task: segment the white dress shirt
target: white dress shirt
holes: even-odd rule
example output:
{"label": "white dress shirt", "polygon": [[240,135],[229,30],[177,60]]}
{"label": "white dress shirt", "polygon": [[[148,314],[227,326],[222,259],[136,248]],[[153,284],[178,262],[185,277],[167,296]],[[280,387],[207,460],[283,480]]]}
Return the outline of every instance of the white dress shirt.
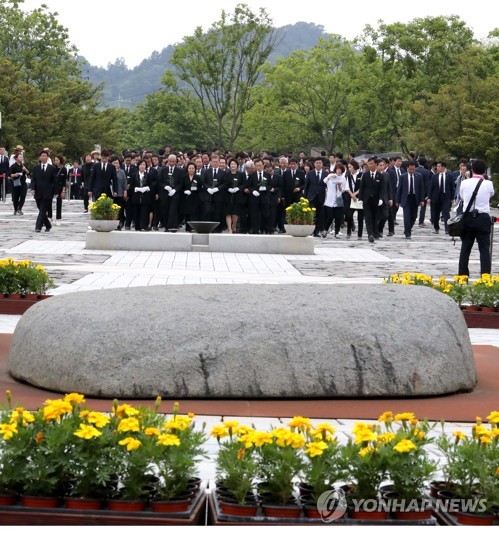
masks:
{"label": "white dress shirt", "polygon": [[463,201],[463,212],[465,211],[472,196],[479,179],[483,181],[478,191],[474,205],[470,206],[470,210],[477,209],[479,213],[485,213],[490,214],[490,200],[494,193],[493,185],[491,180],[484,180],[482,176],[476,174],[474,177],[462,180],[460,188],[460,196]]}
{"label": "white dress shirt", "polygon": [[337,207],[337,198],[342,196],[342,193],[347,190],[347,180],[345,174],[337,175],[331,172],[324,180],[327,186],[326,199],[324,205],[330,207]]}

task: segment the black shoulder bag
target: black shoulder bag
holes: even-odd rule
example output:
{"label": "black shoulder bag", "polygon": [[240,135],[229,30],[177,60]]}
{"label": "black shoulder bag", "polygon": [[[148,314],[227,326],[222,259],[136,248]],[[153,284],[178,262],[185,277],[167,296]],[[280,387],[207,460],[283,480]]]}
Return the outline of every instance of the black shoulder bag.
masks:
{"label": "black shoulder bag", "polygon": [[452,217],[448,219],[447,224],[447,228],[450,236],[454,238],[462,236],[464,229],[464,217],[466,213],[468,213],[476,198],[477,194],[482,182],[482,179],[480,179],[477,184],[470,200],[465,211]]}

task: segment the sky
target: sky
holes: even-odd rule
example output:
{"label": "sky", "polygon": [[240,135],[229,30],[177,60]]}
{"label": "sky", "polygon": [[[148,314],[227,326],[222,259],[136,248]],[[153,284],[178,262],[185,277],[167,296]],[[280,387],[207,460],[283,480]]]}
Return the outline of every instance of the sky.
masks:
{"label": "sky", "polygon": [[238,3],[245,3],[255,12],[261,7],[265,8],[277,27],[301,21],[323,25],[326,32],[338,34],[348,39],[352,39],[361,33],[366,24],[375,25],[380,19],[387,23],[409,21],[414,18],[444,15],[457,15],[469,24],[477,39],[485,38],[489,32],[499,25],[494,14],[494,0],[419,0],[415,3],[398,0],[360,0],[348,2],[329,0],[188,0],[176,2],[161,0],[25,0],[21,7],[28,12],[45,4],[51,12],[58,12],[58,22],[68,29],[70,41],[92,65],[104,67],[123,56],[128,67],[132,68],[151,55],[155,50],[160,51],[168,45],[181,42],[183,37],[191,35],[197,26],[207,29],[219,18],[223,8],[230,14]]}

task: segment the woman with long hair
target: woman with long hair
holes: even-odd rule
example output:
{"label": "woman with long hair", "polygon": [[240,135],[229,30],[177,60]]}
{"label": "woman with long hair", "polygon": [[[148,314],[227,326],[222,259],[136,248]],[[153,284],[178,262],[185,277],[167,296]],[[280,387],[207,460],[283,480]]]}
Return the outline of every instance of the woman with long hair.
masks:
{"label": "woman with long hair", "polygon": [[54,165],[56,168],[56,179],[55,183],[56,205],[56,220],[62,220],[62,203],[65,194],[68,174],[65,165],[65,160],[63,156],[59,154],[54,157]]}

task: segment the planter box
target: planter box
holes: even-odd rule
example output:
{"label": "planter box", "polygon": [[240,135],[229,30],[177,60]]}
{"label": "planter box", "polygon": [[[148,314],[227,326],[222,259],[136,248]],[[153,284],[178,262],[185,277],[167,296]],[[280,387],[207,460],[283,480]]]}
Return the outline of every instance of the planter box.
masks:
{"label": "planter box", "polygon": [[468,328],[482,328],[499,329],[499,312],[470,311],[470,310],[463,309],[462,311]]}
{"label": "planter box", "polygon": [[127,526],[182,525],[204,525],[206,501],[205,487],[201,487],[194,499],[188,511],[180,513],[155,513],[148,509],[143,512],[118,512],[105,509],[92,511],[80,510],[71,510],[61,507],[51,509],[29,508],[19,505],[0,507],[0,525],[123,525]]}
{"label": "planter box", "polygon": [[[303,516],[297,519],[287,518],[267,517],[262,514],[260,508],[257,516],[249,517],[226,515],[221,512],[218,500],[214,492],[209,495],[208,501],[209,513],[209,524],[218,526],[239,525],[319,525],[328,525],[320,519],[310,518]],[[370,525],[382,525],[387,526],[398,525],[402,526],[407,525],[418,525],[423,526],[436,525],[436,518],[432,518],[427,520],[397,520],[390,518],[386,520],[356,520],[347,516],[333,521],[329,525],[351,525],[355,526]]]}
{"label": "planter box", "polygon": [[0,314],[22,315],[27,310],[32,306],[45,299],[51,297],[50,295],[44,295],[42,296],[37,296],[15,297],[10,296],[8,297],[0,296]]}

